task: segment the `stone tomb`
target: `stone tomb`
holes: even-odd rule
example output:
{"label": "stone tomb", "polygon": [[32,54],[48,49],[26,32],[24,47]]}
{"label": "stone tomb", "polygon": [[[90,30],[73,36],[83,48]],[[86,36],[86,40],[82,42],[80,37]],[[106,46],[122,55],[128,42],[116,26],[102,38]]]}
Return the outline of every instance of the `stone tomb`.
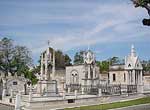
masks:
{"label": "stone tomb", "polygon": [[[68,91],[68,93],[70,92],[74,92],[75,90],[82,91],[82,94],[93,94],[92,92],[93,90],[98,92],[98,89],[99,88],[92,88],[93,87],[97,87],[95,86],[99,84],[99,67],[96,65],[94,53],[90,50],[88,50],[88,51],[84,53],[84,63],[82,64],[77,65],[69,66],[66,67],[66,83]],[[96,89],[97,89],[96,91],[95,89]]]}
{"label": "stone tomb", "polygon": [[48,47],[46,51],[44,51],[41,55],[41,70],[40,74],[39,78],[40,76],[37,86],[37,94],[39,94],[41,96],[56,96],[58,93],[57,85],[57,81],[54,79],[55,73],[55,52],[54,48],[51,52],[50,47]]}
{"label": "stone tomb", "polygon": [[44,81],[40,80],[39,82],[38,80],[37,89],[37,94],[39,94],[41,96],[56,96],[58,94],[57,87],[57,81],[56,80],[48,81]]}
{"label": "stone tomb", "polygon": [[2,78],[3,89],[2,90],[2,101],[6,103],[15,103],[15,96],[20,92],[25,95],[28,94],[29,90],[28,84],[29,80],[28,80],[22,76],[7,76],[6,78]]}

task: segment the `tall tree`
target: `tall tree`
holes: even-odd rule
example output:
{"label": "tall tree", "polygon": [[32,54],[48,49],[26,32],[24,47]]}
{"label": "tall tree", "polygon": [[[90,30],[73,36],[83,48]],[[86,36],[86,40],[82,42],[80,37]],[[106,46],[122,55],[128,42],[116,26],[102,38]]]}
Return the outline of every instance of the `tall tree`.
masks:
{"label": "tall tree", "polygon": [[14,48],[12,40],[7,38],[3,38],[0,42],[0,62],[1,60],[0,70],[4,72],[6,76],[8,73],[8,72],[12,72],[11,64],[11,60],[13,56],[14,50]]}
{"label": "tall tree", "polygon": [[55,58],[56,63],[55,61],[56,67],[57,68],[64,68],[65,66],[65,59],[63,54],[62,51],[58,50],[55,52],[55,56],[56,60]]}
{"label": "tall tree", "polygon": [[[55,50],[55,65],[57,69],[61,68],[65,68],[65,66],[73,65],[71,63],[71,57],[70,59],[69,55],[65,54],[60,50]],[[53,59],[53,48],[49,47],[50,51],[51,55],[52,54],[51,58]],[[39,59],[39,64],[41,62]]]}
{"label": "tall tree", "polygon": [[66,53],[65,56],[65,66],[69,66],[73,64],[71,64],[71,59]]}
{"label": "tall tree", "polygon": [[7,38],[3,38],[0,42],[0,61],[1,65],[0,66],[0,70],[4,72],[7,77],[8,73],[11,73],[13,76],[16,72],[19,76],[20,75],[23,73],[24,69],[28,67],[28,66],[32,64],[32,60],[31,59],[29,50],[25,47],[24,46],[14,45],[13,40]]}
{"label": "tall tree", "polygon": [[104,61],[99,62],[101,61],[97,61],[97,65],[98,65],[100,69],[100,73],[105,73],[109,72],[109,61],[108,60],[104,60]]}
{"label": "tall tree", "polygon": [[[135,7],[141,7],[146,9],[148,13],[149,17],[150,15],[150,0],[131,0],[133,3]],[[150,26],[150,19],[143,19],[143,24],[149,26]]]}
{"label": "tall tree", "polygon": [[150,73],[150,60],[147,61],[145,60],[142,61],[143,71],[145,72],[149,71]]}
{"label": "tall tree", "polygon": [[110,65],[119,64],[123,64],[124,62],[123,61],[125,60],[123,60],[118,57],[113,57],[106,60],[102,61],[97,61],[97,65],[99,66],[101,74],[102,73],[108,73],[109,71],[109,67]]}
{"label": "tall tree", "polygon": [[84,52],[86,51],[79,51],[81,52],[76,52],[75,56],[74,57],[74,64],[82,64],[84,61]]}
{"label": "tall tree", "polygon": [[121,62],[120,58],[118,57],[113,57],[109,59],[108,60],[110,64],[111,65],[116,64],[120,64]]}

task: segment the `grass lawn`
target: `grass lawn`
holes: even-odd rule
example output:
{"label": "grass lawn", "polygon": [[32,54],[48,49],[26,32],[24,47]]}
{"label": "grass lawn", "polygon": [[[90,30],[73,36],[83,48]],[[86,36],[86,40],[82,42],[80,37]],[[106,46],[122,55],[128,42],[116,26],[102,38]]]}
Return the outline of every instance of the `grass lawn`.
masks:
{"label": "grass lawn", "polygon": [[89,106],[80,107],[72,108],[67,108],[64,110],[105,110],[117,108],[125,107],[135,105],[143,104],[150,103],[150,97],[144,97],[146,98],[142,98],[134,100],[121,102],[110,103],[108,104],[104,104]]}

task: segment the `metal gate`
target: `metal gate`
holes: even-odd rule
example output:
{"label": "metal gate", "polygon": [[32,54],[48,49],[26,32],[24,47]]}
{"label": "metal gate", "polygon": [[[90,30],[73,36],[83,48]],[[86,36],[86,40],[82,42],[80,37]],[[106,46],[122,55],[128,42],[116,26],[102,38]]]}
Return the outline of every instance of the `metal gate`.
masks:
{"label": "metal gate", "polygon": [[137,85],[127,85],[127,93],[137,93]]}
{"label": "metal gate", "polygon": [[121,85],[104,85],[106,86],[101,86],[102,94],[109,95],[117,94],[121,94]]}

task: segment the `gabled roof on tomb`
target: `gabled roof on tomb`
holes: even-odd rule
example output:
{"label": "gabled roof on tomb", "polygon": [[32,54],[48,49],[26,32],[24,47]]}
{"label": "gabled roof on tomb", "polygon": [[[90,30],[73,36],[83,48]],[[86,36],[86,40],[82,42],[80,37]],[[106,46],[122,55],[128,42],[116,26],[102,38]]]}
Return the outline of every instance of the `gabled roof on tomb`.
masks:
{"label": "gabled roof on tomb", "polygon": [[137,69],[142,70],[143,68],[139,58],[136,54],[133,44],[131,47],[131,51],[129,55],[126,57],[125,58],[124,64],[114,64],[109,67],[109,70],[112,71],[118,71],[132,69]]}
{"label": "gabled roof on tomb", "polygon": [[131,53],[126,57],[125,58],[125,69],[144,69],[142,67],[142,63],[141,65],[138,55],[137,57],[133,44],[131,47]]}

